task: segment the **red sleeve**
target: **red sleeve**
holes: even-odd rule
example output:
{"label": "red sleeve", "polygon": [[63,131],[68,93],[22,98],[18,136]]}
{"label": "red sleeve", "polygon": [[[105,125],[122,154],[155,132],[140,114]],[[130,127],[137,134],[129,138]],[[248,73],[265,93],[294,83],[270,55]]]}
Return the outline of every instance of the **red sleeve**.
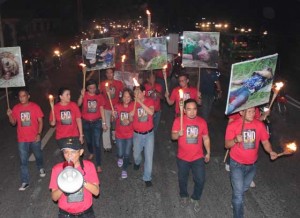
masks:
{"label": "red sleeve", "polygon": [[204,120],[202,120],[202,127],[203,131],[202,129],[202,135],[208,135],[209,134],[207,124],[208,123]]}
{"label": "red sleeve", "polygon": [[174,120],[172,128],[172,132],[176,132],[180,131],[180,118],[178,117]]}
{"label": "red sleeve", "polygon": [[176,101],[178,93],[178,88],[174,88],[176,89],[173,89],[172,94],[171,92],[170,100],[172,101]]}
{"label": "red sleeve", "polygon": [[77,105],[77,103],[76,105],[73,101],[72,104],[73,102],[73,106],[75,114],[75,118],[81,118],[81,113],[79,107]]}

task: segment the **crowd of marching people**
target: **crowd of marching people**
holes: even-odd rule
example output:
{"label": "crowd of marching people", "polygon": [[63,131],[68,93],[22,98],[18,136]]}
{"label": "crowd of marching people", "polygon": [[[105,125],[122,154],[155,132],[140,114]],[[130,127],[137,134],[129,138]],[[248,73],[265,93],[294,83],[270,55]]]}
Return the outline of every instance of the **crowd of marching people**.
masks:
{"label": "crowd of marching people", "polygon": [[[63,170],[63,162],[53,166],[49,188],[53,200],[58,201],[59,217],[95,217],[92,206],[92,197],[100,194],[98,173],[105,173],[106,169],[102,168],[102,150],[107,153],[111,153],[113,144],[117,146],[117,165],[120,169],[120,178],[125,179],[129,176],[127,170],[133,156],[133,169],[138,170],[143,166],[143,174],[142,178],[147,188],[153,186],[152,179],[152,171],[155,136],[159,126],[162,108],[162,103],[175,106],[175,116],[170,134],[172,140],[178,141],[177,159],[179,191],[181,206],[184,207],[191,202],[196,212],[200,210],[200,200],[205,181],[205,164],[210,161],[211,147],[208,124],[209,114],[215,94],[220,98],[222,91],[218,79],[217,72],[209,69],[203,73],[205,83],[200,85],[201,89],[189,85],[189,75],[184,73],[178,75],[178,86],[169,91],[160,78],[156,78],[160,72],[144,71],[143,79],[139,78],[139,84],[134,86],[133,90],[124,86],[122,82],[114,79],[114,69],[106,69],[106,79],[99,84],[94,79],[89,79],[81,92],[77,102],[72,102],[70,89],[64,86],[58,90],[58,103],[52,102],[49,120],[51,125],[56,127],[56,139],[65,161],[73,162],[74,167],[80,170],[84,178],[82,189],[73,194],[66,194],[59,187],[57,183],[58,174]],[[225,142],[225,147],[230,150],[230,176],[233,190],[232,201],[234,217],[243,217],[244,192],[248,189],[255,175],[256,163],[260,140],[272,160],[277,158],[277,154],[272,149],[267,131],[257,115],[254,108],[250,108],[235,115],[234,120],[229,123],[226,131]],[[7,111],[10,123],[17,126],[18,143],[21,162],[21,184],[20,191],[26,190],[29,186],[28,157],[31,148],[36,158],[36,163],[41,177],[45,176],[41,146],[41,134],[43,127],[43,113],[38,105],[30,101],[30,93],[25,89],[20,89],[19,94],[20,103]],[[189,195],[187,185],[190,170],[192,172],[194,185],[193,193]],[[83,151],[88,152],[86,160],[82,160]],[[201,106],[201,113],[197,110]],[[91,163],[95,158],[95,164]]]}

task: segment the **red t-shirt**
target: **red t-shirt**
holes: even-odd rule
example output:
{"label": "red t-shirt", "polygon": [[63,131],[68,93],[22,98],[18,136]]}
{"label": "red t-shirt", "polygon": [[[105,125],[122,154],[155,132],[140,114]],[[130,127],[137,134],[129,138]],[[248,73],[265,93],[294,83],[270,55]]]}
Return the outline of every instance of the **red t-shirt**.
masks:
{"label": "red t-shirt", "polygon": [[129,118],[129,114],[133,109],[133,103],[131,103],[127,106],[129,107],[123,107],[125,106],[121,103],[118,103],[115,107],[115,111],[117,112],[116,127],[116,137],[120,139],[128,139],[133,137],[133,129],[132,122],[128,123],[130,124],[124,123],[124,120],[128,120]]}
{"label": "red t-shirt", "polygon": [[[241,114],[240,116],[239,112],[235,113],[234,113],[228,116],[229,119],[232,119],[232,121],[237,119],[241,117]],[[254,118],[259,120],[260,118],[260,112],[258,107],[256,107],[255,110],[255,117]]]}
{"label": "red t-shirt", "polygon": [[182,89],[183,91],[183,99],[184,101],[191,98],[197,100],[197,89],[193,87],[188,87],[183,89],[180,87],[176,87],[172,92],[170,98],[171,101],[175,101],[175,112],[176,114],[180,113],[179,104],[180,97],[179,94],[179,90]]}
{"label": "red t-shirt", "polygon": [[[260,120],[255,119],[249,123],[245,122],[244,124],[243,139],[244,143],[237,143],[232,147],[230,149],[230,157],[239,163],[244,164],[251,164],[255,163],[258,157],[259,142],[262,141],[268,140],[269,136],[264,124]],[[228,124],[226,131],[225,140],[230,140],[234,139],[237,135],[241,134],[242,126],[242,122],[243,124],[242,118],[240,118]]]}
{"label": "red t-shirt", "polygon": [[17,134],[18,142],[31,142],[35,141],[39,130],[38,127],[38,118],[42,118],[44,115],[41,109],[36,103],[30,102],[29,101],[28,105],[23,105],[20,103],[14,106],[12,110],[12,116],[17,122]]}
{"label": "red t-shirt", "polygon": [[102,95],[91,95],[87,93],[89,92],[85,92],[83,99],[82,108],[82,118],[89,121],[93,121],[99,119],[101,119],[100,106],[104,106],[104,99]]}
{"label": "red t-shirt", "polygon": [[100,86],[100,92],[102,93],[105,100],[105,102],[104,109],[108,110],[112,110],[109,100],[106,90],[105,84],[108,82],[109,86],[108,86],[110,91],[110,95],[113,106],[117,104],[121,95],[121,93],[123,89],[123,84],[122,82],[117,80],[109,81],[107,81],[109,80],[101,82]]}
{"label": "red t-shirt", "polygon": [[[142,107],[139,103],[136,103],[136,110],[134,114],[133,121],[133,129],[136,131],[141,132],[145,132],[150,130],[153,129],[153,116],[148,114],[147,113]],[[151,98],[145,97],[143,104],[144,104],[148,107],[151,107],[151,105],[154,109],[154,102]]]}
{"label": "red t-shirt", "polygon": [[[85,188],[83,188],[83,192],[82,194],[82,189],[75,193],[78,197],[79,196],[83,194],[83,201],[73,202],[68,202],[72,197],[62,194],[58,201],[58,207],[65,211],[69,212],[70,213],[79,213],[84,211],[88,209],[92,206],[93,202],[93,197],[91,192],[90,192]],[[84,168],[84,172],[81,167],[75,168],[78,170],[84,175],[84,180],[90,183],[96,184],[99,185],[99,179],[94,165],[91,161],[83,160]],[[49,189],[54,189],[54,190],[58,189],[57,178],[60,173],[63,169],[63,163],[60,163],[55,165],[52,169],[51,177],[49,187]]]}
{"label": "red t-shirt", "polygon": [[[76,120],[76,118],[81,118],[81,114],[78,106],[74,102],[70,102],[69,104],[64,106],[59,103],[55,104],[54,107],[54,112],[56,120],[56,139],[59,139],[69,137],[77,137],[79,136],[79,132]],[[52,121],[53,119],[52,115],[52,111],[50,111],[50,115],[49,120]]]}
{"label": "red t-shirt", "polygon": [[[186,161],[191,162],[200,158],[204,157],[203,150],[203,139],[202,141],[203,136],[209,135],[208,134],[208,130],[206,121],[202,118],[201,117],[197,117],[194,119],[190,119],[185,115],[184,114],[183,121],[183,131],[184,129],[183,136],[182,136],[178,138],[178,150],[177,157],[182,160]],[[172,132],[176,132],[180,131],[180,117],[177,117],[174,121],[172,129]]]}
{"label": "red t-shirt", "polygon": [[[170,76],[171,72],[171,68],[172,66],[170,62],[168,62],[166,70],[166,77],[168,78]],[[157,70],[155,72],[156,77],[159,78],[164,79],[163,74],[163,70],[161,69]]]}
{"label": "red t-shirt", "polygon": [[155,111],[159,111],[161,110],[160,99],[157,95],[154,94],[154,90],[156,90],[156,92],[162,93],[162,86],[160,84],[156,83],[154,84],[154,88],[148,83],[147,83],[144,85],[145,87],[146,96],[152,98],[154,102],[154,109]]}

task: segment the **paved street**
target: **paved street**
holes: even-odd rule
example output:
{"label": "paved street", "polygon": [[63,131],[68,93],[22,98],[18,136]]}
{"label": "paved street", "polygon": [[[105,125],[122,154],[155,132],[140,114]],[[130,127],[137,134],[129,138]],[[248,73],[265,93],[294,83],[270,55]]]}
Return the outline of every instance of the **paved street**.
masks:
{"label": "paved street", "polygon": [[[206,165],[206,181],[201,201],[201,209],[199,213],[195,213],[191,205],[182,209],[179,204],[176,158],[176,143],[170,140],[170,133],[173,117],[173,108],[164,105],[161,122],[155,140],[155,149],[153,171],[153,187],[147,188],[141,178],[142,170],[134,171],[132,165],[129,166],[128,178],[124,180],[120,179],[121,170],[117,167],[116,148],[115,146],[112,153],[103,153],[103,172],[99,177],[101,181],[101,195],[93,201],[96,217],[176,217],[232,217],[231,200],[231,190],[228,172],[224,170],[223,158],[225,153],[224,146],[224,137],[227,120],[224,116],[226,89],[222,99],[215,103],[209,125],[212,148],[211,162]],[[57,217],[58,206],[51,200],[50,193],[48,188],[52,166],[62,160],[61,154],[57,147],[53,135],[44,148],[44,160],[47,174],[45,178],[40,178],[35,166],[35,162],[30,162],[30,187],[24,192],[17,191],[20,185],[19,172],[19,162],[16,141],[16,129],[10,126],[5,112],[6,108],[5,97],[1,100],[0,119],[0,142],[1,148],[0,155],[1,165],[0,172],[1,176],[0,189],[0,217],[32,218],[39,217],[44,218]],[[291,218],[300,217],[299,203],[300,199],[300,191],[299,187],[300,181],[299,169],[300,161],[300,151],[289,157],[282,157],[275,161],[270,161],[268,155],[261,149],[259,154],[258,169],[255,180],[257,187],[251,189],[246,193],[245,210],[245,217],[268,217],[272,218],[286,217]],[[61,85],[71,87],[73,100],[76,100],[79,94],[80,85],[77,80],[77,69],[74,65],[74,59],[67,57],[63,63],[63,69],[55,72],[50,65],[47,69],[49,79],[32,84],[32,91],[31,100],[39,103],[45,114],[43,136],[49,131],[48,116],[50,109],[47,98],[48,93],[55,93]],[[299,146],[300,141],[299,128],[299,110],[289,105],[286,119],[275,113],[270,114],[273,127],[274,150],[281,153],[281,144],[294,139]],[[228,84],[229,71],[227,68],[221,80],[224,87]],[[16,104],[16,100],[11,94],[10,99],[10,105]],[[192,186],[192,177],[190,177],[189,189],[191,194]]]}

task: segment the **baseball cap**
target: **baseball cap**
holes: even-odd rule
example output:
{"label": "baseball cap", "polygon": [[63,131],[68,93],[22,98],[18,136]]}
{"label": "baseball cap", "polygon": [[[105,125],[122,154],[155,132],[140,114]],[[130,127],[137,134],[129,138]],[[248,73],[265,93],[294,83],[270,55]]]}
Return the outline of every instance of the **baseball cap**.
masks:
{"label": "baseball cap", "polygon": [[68,148],[70,149],[77,150],[83,149],[83,147],[80,142],[78,137],[69,137],[67,138],[63,138],[58,140],[58,145],[61,151],[62,150]]}

